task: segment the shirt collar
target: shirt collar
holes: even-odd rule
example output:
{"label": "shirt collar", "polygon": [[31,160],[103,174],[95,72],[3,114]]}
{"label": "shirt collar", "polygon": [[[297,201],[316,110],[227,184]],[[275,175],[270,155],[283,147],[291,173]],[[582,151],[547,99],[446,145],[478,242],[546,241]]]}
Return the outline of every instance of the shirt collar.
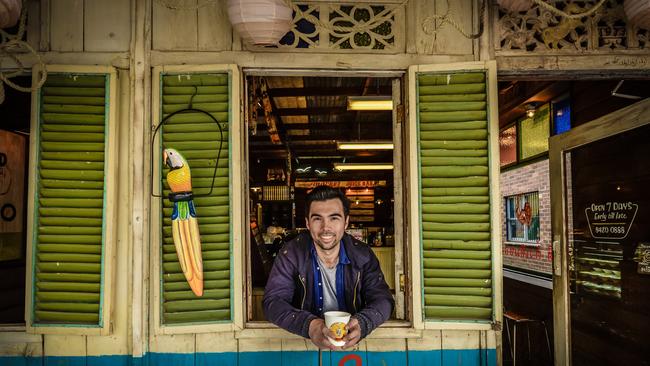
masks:
{"label": "shirt collar", "polygon": [[[339,247],[339,264],[349,264],[351,263],[345,249],[344,241],[345,240],[341,239]],[[315,259],[317,257],[317,253],[315,247],[315,243],[314,245],[313,241],[310,236],[310,239],[312,243],[311,248],[311,252]]]}

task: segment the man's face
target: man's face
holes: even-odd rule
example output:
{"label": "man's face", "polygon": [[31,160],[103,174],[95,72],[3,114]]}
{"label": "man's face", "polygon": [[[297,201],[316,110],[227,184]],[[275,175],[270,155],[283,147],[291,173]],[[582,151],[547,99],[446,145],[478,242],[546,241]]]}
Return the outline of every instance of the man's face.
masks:
{"label": "man's face", "polygon": [[345,216],[342,202],[337,198],[321,201],[314,201],[311,203],[306,223],[308,229],[315,244],[320,248],[324,250],[329,250],[335,248],[339,243],[347,227],[349,218]]}

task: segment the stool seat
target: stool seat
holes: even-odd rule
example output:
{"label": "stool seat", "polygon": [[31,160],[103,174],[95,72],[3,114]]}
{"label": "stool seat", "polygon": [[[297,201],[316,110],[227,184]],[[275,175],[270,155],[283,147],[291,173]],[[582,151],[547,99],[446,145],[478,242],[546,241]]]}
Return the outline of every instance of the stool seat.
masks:
{"label": "stool seat", "polygon": [[[544,320],[539,319],[535,319],[531,317],[511,311],[504,311],[503,315],[504,317],[506,330],[510,346],[510,351],[513,362],[513,366],[516,366],[517,330],[517,324],[526,325],[528,350],[529,356],[531,351],[530,338],[530,331],[528,325],[532,323],[539,323],[544,329],[547,345],[548,353],[552,361],[552,354],[548,332]],[[509,321],[513,322],[513,336],[511,339],[510,334]]]}
{"label": "stool seat", "polygon": [[526,322],[537,321],[539,320],[529,318],[521,314],[511,311],[507,311],[502,315],[508,319],[517,322]]}

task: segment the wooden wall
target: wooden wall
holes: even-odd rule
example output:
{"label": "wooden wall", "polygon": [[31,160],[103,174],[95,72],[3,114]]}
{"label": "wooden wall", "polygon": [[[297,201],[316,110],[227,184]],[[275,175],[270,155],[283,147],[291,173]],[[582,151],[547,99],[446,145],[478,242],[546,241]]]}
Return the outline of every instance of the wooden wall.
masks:
{"label": "wooden wall", "polygon": [[128,51],[131,39],[131,0],[57,0],[42,2],[41,13],[41,20],[48,29],[41,33],[45,41],[44,46],[49,45],[49,50],[60,52],[109,52]]}
{"label": "wooden wall", "polygon": [[[210,352],[297,351],[314,350],[308,342],[282,333],[279,341],[262,338],[253,331],[167,335],[156,334],[149,327],[149,289],[155,285],[148,281],[150,269],[148,246],[148,215],[150,198],[144,187],[148,182],[148,166],[146,160],[149,137],[151,91],[151,67],[166,64],[200,64],[233,63],[241,67],[314,68],[345,70],[355,69],[406,70],[409,65],[473,61],[479,58],[478,42],[463,37],[448,24],[438,28],[435,36],[422,30],[423,22],[430,16],[448,12],[469,34],[477,30],[477,3],[471,0],[455,1],[435,0],[411,1],[407,3],[402,37],[405,41],[404,51],[393,54],[352,53],[304,55],[298,52],[252,52],[243,46],[227,20],[225,0],[216,0],[216,5],[193,10],[171,10],[156,0],[29,0],[28,38],[47,64],[108,65],[118,68],[118,98],[116,102],[119,130],[118,198],[120,203],[116,260],[113,318],[110,336],[38,335],[27,334],[19,327],[0,327],[0,356],[41,357],[88,357],[112,355],[130,355],[140,357],[147,353],[197,354]],[[411,360],[418,360],[417,351],[498,349],[499,330],[477,330],[470,324],[461,329],[429,330],[417,331],[405,329],[395,332],[385,328],[361,344],[360,350],[372,364],[383,364],[376,358],[377,352],[399,352],[404,357],[407,350],[413,354]],[[36,64],[36,58],[20,55],[26,66]],[[0,67],[16,67],[6,58],[0,58]],[[191,7],[196,1],[186,0],[178,3]]]}
{"label": "wooden wall", "polygon": [[[226,0],[214,0],[215,6],[205,6],[197,9],[179,10],[171,9],[158,2],[153,2],[152,32],[153,36],[152,49],[164,51],[229,51],[233,49],[233,31],[228,18]],[[178,4],[188,4],[197,3],[194,1],[185,1]]]}
{"label": "wooden wall", "polygon": [[[235,64],[243,68],[273,68],[349,70],[406,70],[410,65],[451,63],[495,58],[490,41],[494,30],[487,27],[481,40],[468,40],[448,23],[424,30],[424,23],[434,15],[448,14],[467,34],[478,31],[478,1],[412,0],[406,3],[404,28],[399,31],[405,43],[403,50],[392,54],[352,53],[311,53],[249,50],[232,30],[226,15],[226,0],[183,0],[176,3],[190,10],[171,10],[157,0],[28,0],[29,18],[27,38],[48,64],[108,65],[119,69],[119,98],[117,102],[120,140],[119,189],[119,218],[113,322],[111,336],[45,335],[28,335],[18,327],[0,327],[0,356],[72,356],[131,355],[138,358],[146,353],[198,354],[217,350],[239,352],[264,350],[297,351],[312,349],[304,340],[288,337],[279,342],[264,340],[244,332],[209,333],[182,335],[158,335],[150,331],[148,322],[150,284],[149,279],[148,227],[149,195],[143,187],[148,183],[146,156],[149,134],[151,96],[151,67],[170,64]],[[371,360],[376,351],[409,351],[409,360],[416,360],[416,350],[500,348],[500,332],[491,330],[439,330],[382,332],[361,344]],[[628,69],[647,69],[650,59],[647,54],[596,56],[567,54],[549,55],[497,56],[499,70],[512,76],[528,76],[542,72],[568,75],[576,69],[593,73],[601,69],[622,74]],[[19,58],[28,67],[36,63],[35,57],[20,54]],[[0,68],[16,67],[7,57],[0,57]],[[217,5],[191,9],[195,4],[212,3]],[[591,119],[587,109],[579,115],[586,121]],[[487,345],[480,340],[482,334],[488,338]],[[574,95],[587,96],[582,90]]]}

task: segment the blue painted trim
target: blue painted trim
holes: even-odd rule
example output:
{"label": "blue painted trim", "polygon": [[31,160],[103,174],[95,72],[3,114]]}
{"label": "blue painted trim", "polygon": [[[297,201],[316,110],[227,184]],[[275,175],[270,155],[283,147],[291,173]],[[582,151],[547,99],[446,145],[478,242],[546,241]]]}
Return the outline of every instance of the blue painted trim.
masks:
{"label": "blue painted trim", "polygon": [[224,353],[196,353],[194,366],[212,366],[216,365],[223,366],[238,366],[238,358],[236,352],[226,352]]}
{"label": "blue painted trim", "polygon": [[[73,356],[63,357],[57,356],[35,357],[9,356],[0,356],[0,365],[5,366],[155,366],[211,366],[215,365],[224,366],[260,366],[264,365],[277,366],[283,365],[290,366],[318,366],[318,351],[262,351],[256,352],[190,353],[150,353],[142,357],[133,357],[129,355],[83,356]],[[359,356],[364,366],[496,366],[496,349],[466,349],[464,350],[444,350],[373,352],[337,352],[323,351],[323,366],[357,366],[353,359],[349,360],[344,364],[338,364],[347,355],[354,354]]]}
{"label": "blue painted trim", "polygon": [[132,357],[125,355],[113,355],[109,356],[92,356],[86,357],[86,366],[127,366],[131,364]]}
{"label": "blue painted trim", "polygon": [[390,352],[367,352],[367,365],[388,366],[400,366],[407,365],[409,358],[408,352],[392,351]]}
{"label": "blue painted trim", "polygon": [[432,350],[430,351],[408,351],[408,366],[442,366],[442,350]]}
{"label": "blue painted trim", "polygon": [[262,351],[260,352],[242,352],[238,353],[238,365],[240,366],[249,365],[253,366],[272,365],[282,365],[282,351]]}
{"label": "blue painted trim", "polygon": [[8,356],[0,356],[0,365],[5,366],[43,366],[43,357],[30,357],[12,356],[6,357]]}

